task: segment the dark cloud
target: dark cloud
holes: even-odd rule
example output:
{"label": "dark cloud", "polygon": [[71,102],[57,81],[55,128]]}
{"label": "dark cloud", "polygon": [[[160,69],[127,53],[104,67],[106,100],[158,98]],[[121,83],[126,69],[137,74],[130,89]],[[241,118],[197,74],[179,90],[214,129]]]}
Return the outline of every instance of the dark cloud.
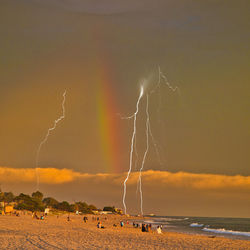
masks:
{"label": "dark cloud", "polygon": [[[249,2],[228,0],[216,1],[127,1],[113,0],[107,1],[47,0],[3,0],[0,4],[0,118],[0,165],[12,166],[19,169],[34,168],[37,148],[48,129],[61,112],[61,95],[67,88],[66,118],[57,128],[41,151],[39,159],[39,166],[53,166],[57,168],[65,168],[74,173],[84,173],[93,174],[100,173],[117,174],[126,172],[128,168],[132,125],[131,121],[120,120],[118,113],[126,115],[135,112],[135,104],[138,97],[140,79],[147,78],[150,88],[158,82],[158,65],[173,85],[179,87],[181,95],[174,94],[164,85],[151,97],[149,107],[152,131],[159,149],[162,164],[160,164],[152,142],[144,169],[178,172],[216,174],[220,176],[234,175],[249,176],[249,128],[250,124],[249,111],[249,46],[250,42],[249,29]],[[225,195],[223,189],[237,190],[236,186],[219,187],[222,179],[217,183],[199,175],[199,182],[196,178],[193,186],[186,178],[178,180],[197,192],[213,192],[203,182],[210,182],[219,195]],[[145,97],[141,102],[137,128],[137,145],[140,163],[145,147]],[[77,189],[76,181],[81,182],[81,178],[61,183],[66,196],[70,198],[70,190]],[[105,136],[101,135],[104,117],[115,126]],[[168,186],[182,200],[186,199],[181,193],[183,186],[178,187]],[[95,187],[104,196],[98,197],[104,201],[107,195],[99,190],[100,185],[96,182],[91,196],[95,197]],[[148,194],[153,197],[153,192],[159,192],[158,200],[164,195],[153,186],[151,191],[148,184]],[[241,184],[236,177],[224,180],[237,184],[242,193]],[[111,151],[108,146],[112,137],[117,142]],[[112,168],[108,162],[118,158],[118,162]],[[54,186],[56,194],[63,196],[59,191],[58,186]],[[116,194],[115,200],[119,200],[120,190]],[[49,191],[53,191],[50,184],[46,184]],[[81,198],[81,188],[76,195]],[[84,189],[84,196],[91,198]],[[177,198],[172,202],[178,207]],[[106,111],[101,118],[100,110]],[[16,190],[14,181],[10,186]],[[159,186],[165,185],[161,179]],[[203,211],[208,211],[204,204]],[[213,193],[213,201],[217,196]]]}

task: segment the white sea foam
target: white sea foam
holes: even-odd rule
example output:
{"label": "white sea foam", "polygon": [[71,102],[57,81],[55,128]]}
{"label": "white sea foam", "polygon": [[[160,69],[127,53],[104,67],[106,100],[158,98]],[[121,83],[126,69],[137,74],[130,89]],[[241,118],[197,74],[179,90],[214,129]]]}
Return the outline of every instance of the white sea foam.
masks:
{"label": "white sea foam", "polygon": [[149,224],[154,224],[159,225],[160,224],[165,225],[170,224],[168,222],[164,221],[150,220],[145,220],[144,223]]}
{"label": "white sea foam", "polygon": [[190,224],[190,227],[203,227],[205,225],[203,224],[194,223]]}
{"label": "white sea foam", "polygon": [[189,219],[190,218],[163,218],[160,217],[156,219],[163,222],[166,221],[181,221]]}
{"label": "white sea foam", "polygon": [[227,234],[237,235],[244,236],[249,236],[250,238],[250,232],[243,232],[239,231],[227,230],[223,228],[222,229],[218,229],[206,228],[206,227],[202,229],[203,231],[216,233]]}

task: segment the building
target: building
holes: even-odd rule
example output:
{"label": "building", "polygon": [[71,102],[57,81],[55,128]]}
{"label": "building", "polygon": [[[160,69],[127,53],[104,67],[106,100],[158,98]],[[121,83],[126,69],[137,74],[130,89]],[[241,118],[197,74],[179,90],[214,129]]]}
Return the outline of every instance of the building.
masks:
{"label": "building", "polygon": [[4,207],[4,210],[5,214],[9,214],[7,213],[11,214],[14,210],[14,207],[11,205],[7,205]]}

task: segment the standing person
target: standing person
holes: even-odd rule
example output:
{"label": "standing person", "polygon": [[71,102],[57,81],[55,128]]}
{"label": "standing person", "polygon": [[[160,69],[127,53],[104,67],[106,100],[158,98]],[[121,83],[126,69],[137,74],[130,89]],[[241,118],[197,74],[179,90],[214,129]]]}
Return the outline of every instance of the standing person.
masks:
{"label": "standing person", "polygon": [[123,221],[120,221],[120,226],[123,227],[124,225]]}
{"label": "standing person", "polygon": [[160,226],[157,226],[157,233],[160,234],[162,233],[162,230]]}

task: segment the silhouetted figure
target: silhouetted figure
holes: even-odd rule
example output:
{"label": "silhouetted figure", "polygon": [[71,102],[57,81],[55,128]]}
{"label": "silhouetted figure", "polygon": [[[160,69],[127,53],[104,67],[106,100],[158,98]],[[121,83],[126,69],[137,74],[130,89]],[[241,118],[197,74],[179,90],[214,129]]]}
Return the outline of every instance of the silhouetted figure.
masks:
{"label": "silhouetted figure", "polygon": [[83,219],[85,223],[86,223],[88,219],[85,215]]}

